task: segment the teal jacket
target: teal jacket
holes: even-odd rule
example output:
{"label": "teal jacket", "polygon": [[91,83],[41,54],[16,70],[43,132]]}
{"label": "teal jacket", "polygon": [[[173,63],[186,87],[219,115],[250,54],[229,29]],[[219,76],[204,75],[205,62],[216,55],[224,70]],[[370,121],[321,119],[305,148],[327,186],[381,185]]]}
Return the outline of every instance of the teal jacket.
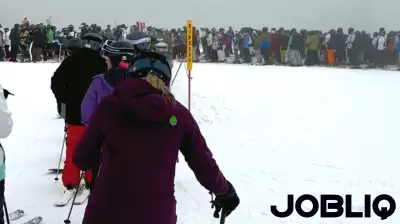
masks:
{"label": "teal jacket", "polygon": [[5,153],[3,148],[1,144],[0,145],[0,151],[1,149],[0,156],[0,181],[5,179]]}
{"label": "teal jacket", "polygon": [[[3,139],[9,136],[12,130],[13,125],[13,121],[11,115],[12,115],[7,106],[6,100],[4,95],[4,91],[1,85],[0,86],[0,139]],[[5,177],[5,153],[3,148],[0,143],[0,181],[4,179]]]}

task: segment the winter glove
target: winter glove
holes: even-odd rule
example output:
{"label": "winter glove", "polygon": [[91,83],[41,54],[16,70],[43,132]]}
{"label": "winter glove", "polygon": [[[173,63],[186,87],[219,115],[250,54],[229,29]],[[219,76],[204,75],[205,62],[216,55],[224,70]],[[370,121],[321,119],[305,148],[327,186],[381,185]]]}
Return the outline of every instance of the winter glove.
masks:
{"label": "winter glove", "polygon": [[6,89],[3,89],[3,93],[6,100],[10,94],[11,95],[13,96],[15,94],[13,94]]}
{"label": "winter glove", "polygon": [[227,216],[233,211],[235,210],[240,203],[240,200],[234,188],[230,182],[228,180],[228,190],[225,194],[217,195],[216,194],[215,200],[211,201],[212,205],[212,208],[215,208],[214,217],[219,219],[221,210],[222,210],[222,214],[223,218]]}

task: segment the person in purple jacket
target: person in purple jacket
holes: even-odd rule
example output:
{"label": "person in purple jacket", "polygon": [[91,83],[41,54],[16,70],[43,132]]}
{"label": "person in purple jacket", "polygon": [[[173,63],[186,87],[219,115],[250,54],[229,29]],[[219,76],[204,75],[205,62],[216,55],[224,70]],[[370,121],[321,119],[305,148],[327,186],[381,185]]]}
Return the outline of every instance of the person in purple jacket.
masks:
{"label": "person in purple jacket", "polygon": [[129,61],[133,58],[135,51],[133,45],[127,42],[123,41],[118,41],[114,42],[108,41],[103,45],[103,57],[105,57],[107,65],[109,70],[102,74],[93,77],[92,81],[83,99],[81,106],[81,115],[82,123],[87,127],[90,118],[92,114],[95,110],[103,98],[111,93],[114,89],[117,82],[121,79],[125,78],[126,71],[129,65]]}
{"label": "person in purple jacket", "polygon": [[[102,48],[103,56],[106,60],[107,65],[109,70],[104,73],[93,77],[92,81],[83,99],[81,106],[81,115],[82,123],[87,127],[91,116],[96,109],[98,105],[104,97],[110,94],[114,89],[117,82],[122,79],[125,78],[127,69],[129,64],[128,61],[132,60],[135,52],[133,45],[127,42],[121,41],[111,42],[113,41],[106,41]],[[90,187],[90,191],[93,191],[97,177],[98,170],[101,163],[101,157],[100,160],[93,166],[92,171],[92,181]]]}
{"label": "person in purple jacket", "polygon": [[76,148],[73,158],[74,164],[82,170],[90,170],[102,154],[102,161],[95,187],[89,199],[82,224],[121,224],[132,223],[155,224],[173,224],[177,223],[176,208],[176,201],[174,195],[174,183],[176,159],[180,150],[201,185],[216,196],[213,202],[217,212],[223,212],[226,216],[236,209],[240,202],[239,198],[232,184],[224,177],[210,151],[196,121],[188,110],[174,98],[170,91],[171,70],[165,57],[154,52],[143,52],[132,61],[127,73],[127,78],[122,82],[118,82],[114,92],[104,98],[91,116],[89,124]]}

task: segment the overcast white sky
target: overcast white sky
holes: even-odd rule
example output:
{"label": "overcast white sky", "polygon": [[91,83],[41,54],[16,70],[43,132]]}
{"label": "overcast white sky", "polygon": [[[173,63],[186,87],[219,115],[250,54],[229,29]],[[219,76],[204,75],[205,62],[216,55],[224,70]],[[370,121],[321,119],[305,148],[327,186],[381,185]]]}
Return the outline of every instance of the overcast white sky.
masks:
{"label": "overcast white sky", "polygon": [[200,27],[218,28],[232,26],[237,29],[244,26],[251,26],[256,28],[267,27],[284,27],[288,29],[293,28],[320,29],[326,31],[340,26],[346,29],[350,26],[360,30],[375,31],[382,26],[388,29],[400,30],[399,17],[400,0],[394,0],[199,0],[152,0],[148,1],[130,0],[29,0],[0,0],[0,24],[6,27],[10,27],[16,23],[20,23],[25,15],[33,23],[45,23],[45,19],[52,15],[53,24],[60,28],[72,24],[77,26],[82,22],[99,24],[103,27],[109,24],[114,25],[115,20],[118,24],[124,23],[128,25],[136,24],[136,21],[144,21],[148,25],[166,28],[175,28],[182,27],[187,19],[192,19],[195,26]]}

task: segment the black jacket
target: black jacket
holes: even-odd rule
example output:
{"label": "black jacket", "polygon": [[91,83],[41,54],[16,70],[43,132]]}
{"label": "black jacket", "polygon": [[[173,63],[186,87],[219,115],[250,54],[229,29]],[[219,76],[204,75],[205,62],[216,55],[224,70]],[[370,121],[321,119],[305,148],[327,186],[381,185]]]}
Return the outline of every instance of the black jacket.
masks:
{"label": "black jacket", "polygon": [[35,47],[44,48],[46,43],[46,38],[45,33],[42,29],[38,29],[33,35],[33,44]]}
{"label": "black jacket", "polygon": [[301,52],[302,52],[305,46],[304,40],[303,39],[301,35],[296,33],[297,34],[293,34],[292,37],[291,47],[289,47],[293,50],[297,50]]}
{"label": "black jacket", "polygon": [[15,47],[19,47],[20,43],[20,33],[18,29],[18,28],[15,27],[11,29],[9,37],[11,42],[11,46]]}
{"label": "black jacket", "polygon": [[283,35],[279,35],[278,39],[280,48],[284,49],[282,50],[287,50],[287,48],[289,40],[290,37],[287,35],[281,34]]}
{"label": "black jacket", "polygon": [[66,104],[66,123],[73,125],[82,125],[81,120],[81,104],[86,92],[89,87],[94,76],[103,73],[107,70],[105,59],[92,49],[87,48],[83,48],[74,52],[72,55],[65,58],[55,72],[51,80],[51,89],[57,101]]}

